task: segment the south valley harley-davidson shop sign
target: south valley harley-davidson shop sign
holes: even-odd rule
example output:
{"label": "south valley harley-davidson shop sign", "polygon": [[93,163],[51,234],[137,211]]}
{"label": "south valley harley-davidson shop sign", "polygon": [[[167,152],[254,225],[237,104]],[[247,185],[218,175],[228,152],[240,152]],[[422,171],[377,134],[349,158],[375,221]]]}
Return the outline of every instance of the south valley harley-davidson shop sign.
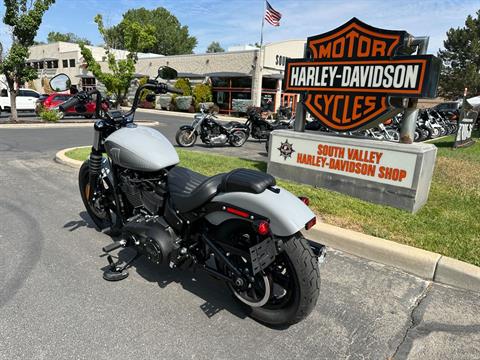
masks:
{"label": "south valley harley-davidson shop sign", "polygon": [[308,38],[307,45],[311,57],[304,59],[288,59],[286,63],[284,88],[285,92],[305,94],[304,103],[309,112],[329,128],[336,131],[349,131],[372,127],[399,112],[393,104],[393,98],[428,98],[435,97],[436,93],[440,63],[438,59],[431,55],[401,56],[397,54],[404,46],[409,35],[404,31],[394,31],[374,28],[354,18],[340,27],[327,33]]}

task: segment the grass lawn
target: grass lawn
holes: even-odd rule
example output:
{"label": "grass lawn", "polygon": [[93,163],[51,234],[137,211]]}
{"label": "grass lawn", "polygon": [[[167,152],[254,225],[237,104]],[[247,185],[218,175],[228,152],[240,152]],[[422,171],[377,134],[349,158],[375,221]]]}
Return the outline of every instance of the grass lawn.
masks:
{"label": "grass lawn", "polygon": [[[428,250],[459,259],[480,266],[480,141],[468,148],[452,150],[453,136],[436,141],[438,154],[428,202],[416,215],[389,207],[373,204],[331,191],[286,181],[278,180],[279,185],[298,195],[308,196],[313,210],[324,222]],[[267,163],[186,150],[177,149],[180,157],[180,165],[207,175],[211,175],[240,167],[265,171]],[[85,148],[68,152],[66,155],[79,160],[85,159],[90,149]]]}

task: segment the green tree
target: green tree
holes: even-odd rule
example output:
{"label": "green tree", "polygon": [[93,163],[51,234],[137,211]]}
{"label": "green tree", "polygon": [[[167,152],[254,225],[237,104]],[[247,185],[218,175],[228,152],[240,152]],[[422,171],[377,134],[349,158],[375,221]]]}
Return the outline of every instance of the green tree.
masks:
{"label": "green tree", "polygon": [[47,41],[48,43],[52,43],[61,41],[63,42],[78,43],[82,43],[86,45],[92,45],[92,44],[88,39],[79,37],[75,34],[70,32],[68,33],[53,32],[49,32],[47,36]]}
{"label": "green tree", "polygon": [[441,96],[451,99],[456,99],[463,95],[464,88],[468,88],[468,93],[474,96],[480,94],[480,10],[476,12],[476,17],[468,16],[465,22],[465,26],[461,28],[451,28],[447,33],[447,38],[444,42],[445,49],[439,51],[438,56],[442,60],[443,65],[440,77],[440,83],[439,92]]}
{"label": "green tree", "polygon": [[215,41],[212,41],[212,42],[208,47],[206,52],[209,53],[215,53],[224,52],[225,50],[221,47],[219,42]]}
{"label": "green tree", "polygon": [[44,14],[55,0],[36,0],[32,1],[22,0],[4,0],[5,12],[3,20],[6,25],[10,27],[12,35],[12,44],[7,54],[3,57],[3,47],[0,43],[0,72],[4,74],[10,95],[11,112],[10,117],[10,121],[17,121],[16,97],[20,86],[29,81],[37,78],[37,74],[36,70],[26,65],[26,61],[29,56],[28,48],[34,44],[34,39],[36,35]]}
{"label": "green tree", "polygon": [[106,45],[112,48],[124,49],[128,49],[128,30],[133,24],[137,24],[145,29],[155,35],[156,41],[152,44],[139,37],[137,45],[138,51],[155,53],[165,55],[190,54],[197,44],[197,40],[194,36],[190,36],[189,31],[187,26],[182,26],[176,17],[163,7],[150,10],[143,8],[131,9],[124,13],[122,21],[119,24],[106,29],[104,38]]}
{"label": "green tree", "polygon": [[[151,33],[149,28],[143,28],[135,23],[131,23],[126,26],[124,34],[128,53],[125,59],[117,60],[111,49],[107,45],[105,49],[107,56],[107,63],[109,71],[103,71],[99,63],[94,58],[90,50],[82,43],[80,43],[81,53],[87,65],[87,67],[98,80],[103,83],[108,92],[115,95],[117,105],[122,104],[125,99],[132,80],[134,79],[135,69],[135,65],[137,60],[138,42],[140,38],[147,44],[155,41],[155,37]],[[99,31],[105,39],[106,30],[104,26],[102,17],[99,13],[94,19],[97,24]]]}

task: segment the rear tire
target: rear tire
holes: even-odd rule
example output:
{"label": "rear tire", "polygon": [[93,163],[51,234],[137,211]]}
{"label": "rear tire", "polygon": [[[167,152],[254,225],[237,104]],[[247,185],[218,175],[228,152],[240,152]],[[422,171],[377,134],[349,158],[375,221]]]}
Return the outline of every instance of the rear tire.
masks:
{"label": "rear tire", "polygon": [[269,325],[278,326],[288,326],[299,322],[306,318],[314,309],[318,299],[320,288],[320,275],[318,261],[307,242],[301,234],[297,234],[285,241],[284,245],[286,261],[291,267],[294,286],[292,297],[287,305],[278,309],[269,307],[268,303],[262,307],[251,308],[250,316],[258,321]]}
{"label": "rear tire", "polygon": [[230,144],[235,147],[241,147],[246,141],[248,136],[247,135],[244,131],[239,130],[235,130],[230,136]]}
{"label": "rear tire", "polygon": [[195,133],[193,128],[191,129],[179,129],[176,134],[175,138],[178,145],[182,147],[190,147],[194,145],[198,136]]}
{"label": "rear tire", "polygon": [[[295,324],[306,318],[313,310],[318,300],[320,285],[320,277],[318,261],[307,242],[299,232],[289,237],[283,238],[283,250],[269,267],[255,275],[256,280],[252,287],[243,290],[235,288],[227,282],[227,286],[238,301],[248,307],[249,316],[262,323],[275,327],[283,327]],[[250,225],[246,226],[240,222],[236,222],[217,230],[216,237],[227,243],[239,248],[241,254],[248,253],[248,248],[252,245],[248,239],[254,239]],[[231,262],[241,269],[248,265],[248,259],[232,250],[228,256]],[[232,276],[227,267],[219,266],[227,276]],[[221,265],[217,261],[217,266]]]}

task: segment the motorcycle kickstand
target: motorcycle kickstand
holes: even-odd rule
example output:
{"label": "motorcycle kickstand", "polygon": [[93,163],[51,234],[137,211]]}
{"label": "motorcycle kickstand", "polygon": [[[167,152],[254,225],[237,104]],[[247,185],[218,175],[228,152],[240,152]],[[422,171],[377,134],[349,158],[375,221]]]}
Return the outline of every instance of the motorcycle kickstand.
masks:
{"label": "motorcycle kickstand", "polygon": [[130,258],[129,260],[120,262],[121,261],[114,262],[111,255],[106,256],[109,263],[109,267],[105,270],[103,274],[103,278],[108,281],[119,281],[124,279],[128,277],[129,273],[127,269],[131,264],[134,261],[142,255],[137,251],[135,251],[135,255]]}

